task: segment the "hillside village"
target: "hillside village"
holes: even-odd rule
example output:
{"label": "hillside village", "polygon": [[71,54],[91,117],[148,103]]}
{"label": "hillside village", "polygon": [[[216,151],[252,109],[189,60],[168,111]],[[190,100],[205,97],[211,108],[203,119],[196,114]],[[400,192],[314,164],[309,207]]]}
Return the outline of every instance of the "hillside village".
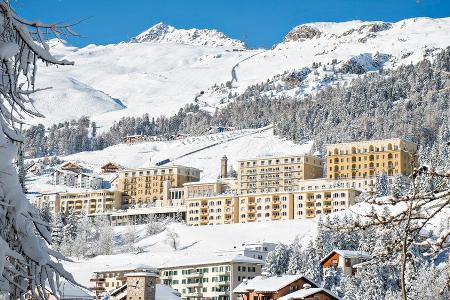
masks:
{"label": "hillside village", "polygon": [[[405,184],[417,163],[417,145],[398,138],[326,145],[326,157],[306,154],[249,158],[238,160],[236,166],[229,165],[227,156],[217,158],[217,180],[202,180],[202,169],[175,164],[167,160],[160,161],[147,168],[128,169],[113,161],[102,165],[98,173],[86,169],[76,161],[62,162],[49,169],[43,162],[33,162],[27,169],[28,175],[35,176],[46,174],[50,184],[60,188],[75,188],[74,191],[37,194],[31,203],[55,216],[61,213],[68,220],[71,216],[86,217],[92,220],[101,217],[107,218],[109,224],[127,226],[147,223],[155,220],[172,219],[190,226],[224,225],[228,224],[283,221],[320,218],[329,214],[344,211],[356,204],[361,194],[378,194],[384,197],[388,186]],[[160,285],[174,289],[172,293],[186,299],[244,299],[279,299],[284,296],[288,299],[340,299],[337,295],[302,275],[267,274],[263,269],[268,254],[276,249],[277,242],[257,242],[247,241],[240,249],[219,251],[202,258],[186,258],[179,263],[148,266],[130,265],[94,271],[91,281],[91,291],[95,297],[108,295],[109,299],[124,299],[129,295],[157,299],[154,293],[145,290]],[[372,259],[368,252],[345,249],[335,249],[319,262],[325,273],[328,268],[339,268],[344,274],[352,276],[357,272],[359,264]],[[129,143],[139,143],[143,141],[130,138],[123,141]],[[150,284],[136,285],[130,290],[131,283],[142,281]],[[267,291],[266,285],[273,287]],[[175,236],[172,243],[177,243]]]}
{"label": "hillside village", "polygon": [[[400,1],[377,3],[290,3],[289,8],[279,3],[236,3],[171,1],[158,3],[143,1],[118,6],[67,1],[18,2],[0,0],[0,175],[0,300],[417,300],[450,300],[450,20],[447,2],[405,4]],[[65,22],[93,10],[93,19]],[[50,24],[33,20],[50,16],[58,21]],[[173,27],[160,20],[180,26],[200,26],[205,29]]]}

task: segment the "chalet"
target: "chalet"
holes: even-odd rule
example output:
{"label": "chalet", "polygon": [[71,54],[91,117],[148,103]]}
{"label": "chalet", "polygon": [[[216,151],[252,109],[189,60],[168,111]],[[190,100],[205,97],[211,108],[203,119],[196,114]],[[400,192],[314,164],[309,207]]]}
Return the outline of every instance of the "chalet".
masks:
{"label": "chalet", "polygon": [[322,288],[312,288],[305,284],[304,288],[300,290],[294,292],[280,298],[277,299],[280,300],[340,300],[341,298],[334,294],[330,291],[326,289]]}
{"label": "chalet", "polygon": [[44,168],[42,163],[38,162],[33,162],[31,165],[26,168],[26,173],[29,175],[40,175],[42,171]]}
{"label": "chalet", "polygon": [[144,135],[130,135],[122,138],[123,143],[128,144],[132,144],[144,142],[145,140],[146,139]]}
{"label": "chalet", "polygon": [[266,275],[257,276],[252,279],[246,279],[232,291],[235,295],[241,296],[239,299],[246,300],[260,299],[269,300],[275,300],[302,289],[306,286],[317,288],[317,284],[311,280],[301,275],[286,275],[267,277]]}
{"label": "chalet", "polygon": [[78,164],[73,162],[65,162],[67,163],[63,163],[60,167],[61,170],[67,171],[71,171],[77,173],[79,173],[83,171],[83,167]]}
{"label": "chalet", "polygon": [[102,173],[114,173],[118,172],[121,168],[120,166],[111,162],[108,162],[108,163],[104,165],[101,167]]}
{"label": "chalet", "polygon": [[332,251],[320,261],[320,262],[325,272],[329,268],[336,268],[334,269],[340,268],[345,275],[355,275],[356,271],[355,265],[371,260],[372,256],[366,252],[360,251],[340,250],[336,249]]}

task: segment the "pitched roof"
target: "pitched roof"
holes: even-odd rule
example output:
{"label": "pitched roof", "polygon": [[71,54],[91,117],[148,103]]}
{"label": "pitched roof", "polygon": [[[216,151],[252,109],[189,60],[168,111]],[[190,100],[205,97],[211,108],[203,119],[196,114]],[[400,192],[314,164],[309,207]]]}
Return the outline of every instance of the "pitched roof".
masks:
{"label": "pitched roof", "polygon": [[321,292],[327,294],[332,297],[339,300],[341,298],[334,294],[330,291],[326,289],[322,288],[308,288],[306,289],[301,289],[286,295],[282,297],[278,298],[278,300],[298,300],[305,299],[305,298],[316,294]]}
{"label": "pitched roof", "polygon": [[179,255],[176,259],[172,259],[158,266],[159,269],[164,269],[178,267],[186,267],[193,266],[214,264],[229,263],[244,263],[263,264],[263,260],[256,259],[238,254],[212,255],[189,255]]}
{"label": "pitched roof", "polygon": [[335,253],[345,258],[360,258],[368,260],[372,259],[372,255],[371,255],[368,253],[363,251],[343,250],[338,249],[334,249],[319,262],[322,264],[327,260]]}
{"label": "pitched roof", "polygon": [[267,292],[276,292],[294,282],[300,279],[303,279],[312,285],[317,286],[313,281],[309,279],[302,275],[283,275],[281,276],[270,276],[272,277],[257,276],[252,279],[248,280],[247,282],[243,282],[239,285],[232,291],[235,293],[244,293],[248,291]]}

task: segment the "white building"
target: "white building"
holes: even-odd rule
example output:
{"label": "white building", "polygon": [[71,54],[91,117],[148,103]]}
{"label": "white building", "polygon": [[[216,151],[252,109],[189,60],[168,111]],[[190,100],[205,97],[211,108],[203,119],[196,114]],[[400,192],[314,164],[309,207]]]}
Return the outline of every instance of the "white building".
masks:
{"label": "white building", "polygon": [[261,274],[262,261],[245,256],[231,254],[233,255],[216,255],[209,257],[205,256],[197,257],[189,256],[189,259],[184,261],[172,261],[160,267],[160,277],[163,284],[168,285],[180,292],[183,299],[219,299],[224,300],[237,299],[237,296],[232,295],[232,290],[246,279],[250,279]]}
{"label": "white building", "polygon": [[78,173],[68,170],[64,170],[56,169],[52,174],[52,179],[51,183],[54,185],[61,185],[73,187],[76,185]]}
{"label": "white building", "polygon": [[60,208],[60,197],[59,193],[43,193],[33,198],[31,202],[37,207],[41,209],[46,205],[52,213],[56,214],[55,213],[59,212]]}
{"label": "white building", "polygon": [[103,182],[102,178],[98,177],[94,175],[83,173],[81,173],[77,175],[76,182],[76,187],[78,188],[91,189],[101,189],[102,187],[102,182]]}
{"label": "white building", "polygon": [[222,250],[217,251],[216,253],[221,255],[226,254],[231,254],[240,255],[260,260],[265,261],[266,258],[269,252],[273,251],[276,248],[277,244],[268,242],[260,241],[256,241],[252,242],[247,242],[243,243],[240,247],[236,247],[232,249]]}

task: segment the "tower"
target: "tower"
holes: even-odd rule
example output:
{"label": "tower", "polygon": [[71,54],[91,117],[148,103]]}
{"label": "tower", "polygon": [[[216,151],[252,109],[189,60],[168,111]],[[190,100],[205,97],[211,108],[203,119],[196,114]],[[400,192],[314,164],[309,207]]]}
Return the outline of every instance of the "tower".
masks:
{"label": "tower", "polygon": [[225,154],[221,159],[221,167],[220,178],[227,178],[228,176],[227,158],[227,157]]}
{"label": "tower", "polygon": [[126,300],[156,300],[155,290],[156,292],[156,286],[158,275],[153,272],[135,272],[133,273],[129,273],[125,275],[127,279],[127,295]]}

